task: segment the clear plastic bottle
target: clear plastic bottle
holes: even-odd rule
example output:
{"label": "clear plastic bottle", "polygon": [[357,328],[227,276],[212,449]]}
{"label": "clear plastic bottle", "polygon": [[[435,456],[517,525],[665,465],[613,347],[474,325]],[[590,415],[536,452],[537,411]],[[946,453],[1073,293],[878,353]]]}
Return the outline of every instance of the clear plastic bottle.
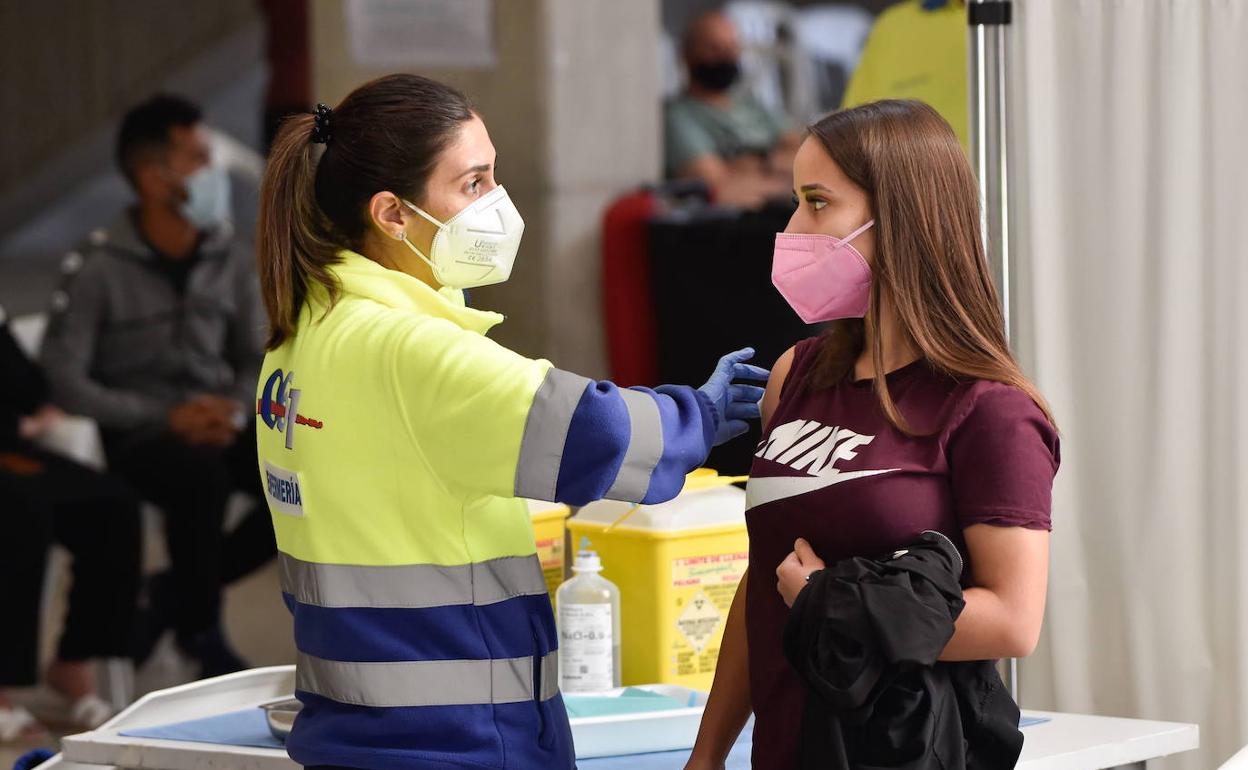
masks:
{"label": "clear plastic bottle", "polygon": [[620,594],[617,586],[599,575],[602,565],[597,553],[589,549],[588,539],[584,538],[572,568],[575,576],[564,582],[556,592],[556,601],[560,642],[559,658],[560,688],[565,693],[596,692],[619,687],[621,683],[620,656]]}

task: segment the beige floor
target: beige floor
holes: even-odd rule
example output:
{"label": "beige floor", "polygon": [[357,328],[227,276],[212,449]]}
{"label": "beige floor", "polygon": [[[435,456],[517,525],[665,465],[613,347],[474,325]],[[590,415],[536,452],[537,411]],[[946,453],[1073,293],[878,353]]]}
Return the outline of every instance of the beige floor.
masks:
{"label": "beige floor", "polygon": [[[225,621],[228,634],[239,652],[254,666],[280,665],[294,661],[291,617],[281,599],[275,562],[230,587],[225,596]],[[10,770],[17,758],[33,747],[16,747],[0,746],[0,770]],[[44,629],[44,649],[51,650],[54,644],[57,630],[53,629]],[[61,614],[58,608],[63,605],[63,590],[59,590],[50,615],[58,618]],[[22,693],[26,697],[38,697],[33,693]],[[48,748],[57,748],[53,742]],[[175,683],[166,682],[165,687]]]}

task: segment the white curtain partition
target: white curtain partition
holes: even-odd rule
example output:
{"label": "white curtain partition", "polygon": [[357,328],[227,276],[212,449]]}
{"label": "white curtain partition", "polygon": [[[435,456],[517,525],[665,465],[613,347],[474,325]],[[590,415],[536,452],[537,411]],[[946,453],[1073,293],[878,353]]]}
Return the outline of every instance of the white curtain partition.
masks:
{"label": "white curtain partition", "polygon": [[1248,741],[1248,288],[1248,0],[1018,0],[1012,38],[1011,89],[1017,316],[1016,346],[1054,407],[1064,434],[1064,463],[1055,492],[1052,569],[1045,634],[1038,652],[1021,665],[1022,700],[1026,707],[1200,723],[1202,750],[1149,765],[1184,770],[1216,768]]}

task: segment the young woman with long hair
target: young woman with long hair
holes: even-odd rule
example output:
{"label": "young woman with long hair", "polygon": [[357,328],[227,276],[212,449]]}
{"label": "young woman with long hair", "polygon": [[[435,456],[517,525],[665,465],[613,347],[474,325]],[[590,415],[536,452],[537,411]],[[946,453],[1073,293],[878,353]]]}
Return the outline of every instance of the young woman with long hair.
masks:
{"label": "young woman with long hair", "polygon": [[729,614],[714,684],[689,769],[719,768],[752,710],[755,717],[753,767],[769,770],[798,767],[805,691],[781,649],[788,609],[812,572],[830,562],[856,556],[875,557],[903,547],[926,529],[940,532],[952,539],[964,556],[965,605],[941,660],[958,661],[1028,656],[1037,642],[1045,603],[1052,481],[1059,463],[1059,438],[1047,403],[1020,370],[1008,346],[998,296],[982,247],[977,189],[969,164],[950,126],[929,106],[913,101],[882,101],[831,114],[813,125],[793,164],[797,211],[776,244],[773,280],[797,313],[810,323],[831,322],[824,335],[799,342],[777,361],[763,404],[764,431],[747,488],[751,564]]}

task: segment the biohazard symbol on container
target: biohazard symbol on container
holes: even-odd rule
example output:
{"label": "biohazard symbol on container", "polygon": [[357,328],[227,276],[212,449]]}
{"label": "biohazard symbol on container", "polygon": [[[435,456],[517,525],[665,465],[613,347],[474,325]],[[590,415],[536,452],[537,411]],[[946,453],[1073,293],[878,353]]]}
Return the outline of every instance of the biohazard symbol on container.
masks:
{"label": "biohazard symbol on container", "polygon": [[703,592],[699,591],[690,600],[677,619],[676,623],[679,631],[700,655],[711,641],[723,618],[715,603]]}

